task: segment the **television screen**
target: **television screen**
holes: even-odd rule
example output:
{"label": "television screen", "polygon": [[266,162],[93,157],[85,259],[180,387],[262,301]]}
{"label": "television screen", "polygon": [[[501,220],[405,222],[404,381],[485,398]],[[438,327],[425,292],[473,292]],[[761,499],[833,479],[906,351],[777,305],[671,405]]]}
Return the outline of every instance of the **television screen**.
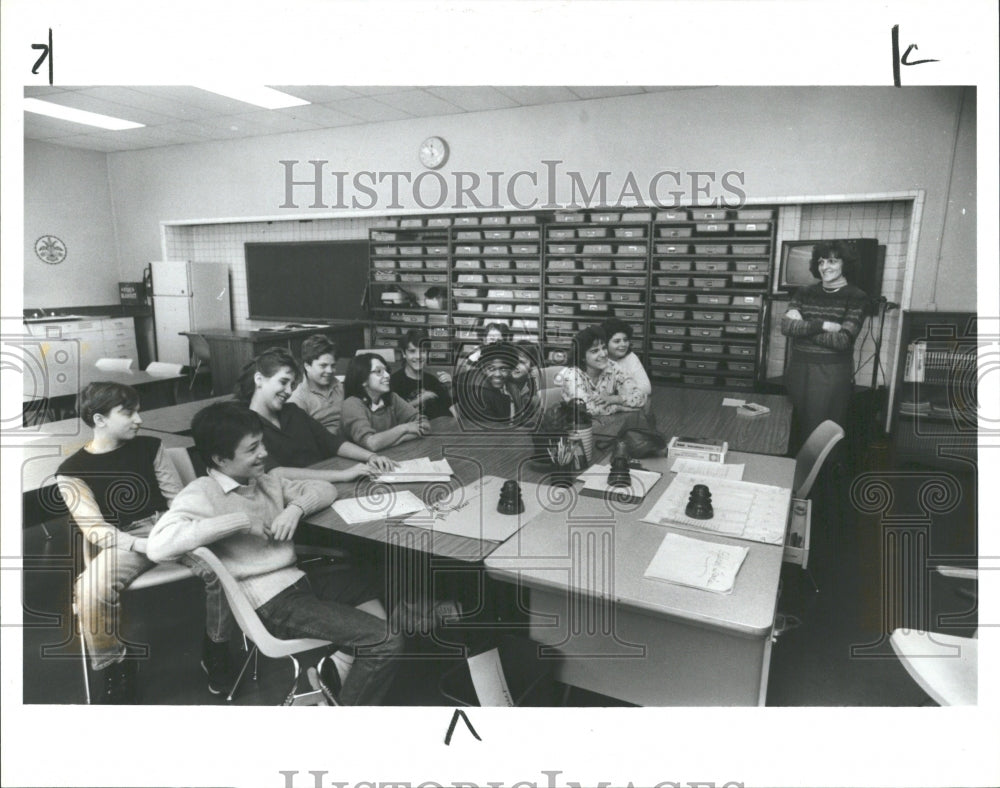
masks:
{"label": "television screen", "polygon": [[282,243],[245,243],[248,310],[250,319],[310,321],[358,320],[367,319],[365,299],[368,276],[368,242],[363,240]]}
{"label": "television screen", "polygon": [[775,286],[775,293],[788,293],[802,286],[816,284],[819,280],[810,273],[810,263],[815,245],[819,243],[829,243],[835,240],[852,248],[857,261],[855,277],[849,279],[850,283],[862,289],[873,299],[877,298],[881,295],[882,269],[884,262],[884,246],[880,246],[877,239],[816,239],[788,241],[783,242],[781,255],[779,276]]}

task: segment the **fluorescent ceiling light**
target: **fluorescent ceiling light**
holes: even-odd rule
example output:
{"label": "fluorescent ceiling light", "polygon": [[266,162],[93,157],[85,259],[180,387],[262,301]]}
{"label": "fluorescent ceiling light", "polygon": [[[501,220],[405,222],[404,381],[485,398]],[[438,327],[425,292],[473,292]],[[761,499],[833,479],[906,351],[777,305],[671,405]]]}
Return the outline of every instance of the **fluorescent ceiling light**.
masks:
{"label": "fluorescent ceiling light", "polygon": [[201,89],[267,109],[276,109],[307,105],[311,102],[265,86],[243,86],[223,87],[198,85]]}
{"label": "fluorescent ceiling light", "polygon": [[133,122],[97,113],[90,112],[33,98],[25,98],[23,106],[25,111],[109,130],[124,130],[144,127],[145,124]]}

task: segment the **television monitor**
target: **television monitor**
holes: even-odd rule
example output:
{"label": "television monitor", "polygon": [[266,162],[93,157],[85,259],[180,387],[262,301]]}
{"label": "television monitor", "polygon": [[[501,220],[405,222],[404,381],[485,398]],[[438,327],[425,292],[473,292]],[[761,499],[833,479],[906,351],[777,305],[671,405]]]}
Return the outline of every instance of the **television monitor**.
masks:
{"label": "television monitor", "polygon": [[880,246],[877,239],[824,239],[784,241],[782,245],[779,274],[775,287],[775,293],[787,294],[799,287],[816,284],[819,280],[810,273],[809,267],[815,245],[821,243],[830,243],[836,240],[852,248],[857,262],[855,275],[850,283],[864,290],[872,300],[879,298],[881,290],[884,260],[884,246]]}
{"label": "television monitor", "polygon": [[248,243],[244,244],[246,271],[249,319],[314,322],[367,319],[365,300],[368,277],[368,242],[364,240],[274,243]]}

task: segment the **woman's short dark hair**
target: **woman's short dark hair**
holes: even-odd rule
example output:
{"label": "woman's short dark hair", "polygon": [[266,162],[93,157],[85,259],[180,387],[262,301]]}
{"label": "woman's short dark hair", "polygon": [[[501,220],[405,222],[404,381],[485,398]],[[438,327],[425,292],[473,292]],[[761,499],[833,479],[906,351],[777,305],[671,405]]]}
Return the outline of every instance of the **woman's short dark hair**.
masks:
{"label": "woman's short dark hair", "polygon": [[501,335],[501,341],[509,342],[512,336],[512,332],[508,325],[498,322],[492,322],[480,327],[479,332],[480,340],[484,343],[491,330],[497,330]]}
{"label": "woman's short dark hair", "polygon": [[587,351],[592,348],[595,343],[599,342],[603,344],[607,344],[607,338],[603,329],[597,325],[593,325],[585,328],[578,332],[572,340],[570,361],[572,366],[584,371],[586,363],[585,359]]}
{"label": "woman's short dark hair", "polygon": [[843,262],[842,271],[844,276],[848,281],[853,282],[855,278],[857,261],[852,245],[842,241],[836,240],[818,243],[814,246],[809,266],[809,271],[815,279],[821,279],[818,268],[820,259],[838,258]]}
{"label": "woman's short dark hair", "polygon": [[606,340],[610,340],[615,334],[621,333],[625,334],[628,340],[631,341],[633,336],[633,330],[631,325],[615,317],[611,317],[606,319],[602,322],[601,327],[605,334]]}
{"label": "woman's short dark hair", "polygon": [[216,402],[197,412],[192,421],[191,430],[197,451],[207,468],[216,467],[213,457],[231,459],[241,441],[248,435],[261,435],[263,430],[258,416],[247,408],[233,402]]}
{"label": "woman's short dark hair", "polygon": [[107,417],[118,404],[128,411],[135,411],[139,406],[140,401],[137,391],[128,385],[115,382],[92,382],[84,387],[77,399],[77,409],[81,419],[90,427],[94,427],[94,415],[99,414]]}
{"label": "woman's short dark hair", "polygon": [[355,396],[359,398],[366,396],[364,385],[371,371],[373,362],[377,360],[385,363],[383,357],[375,353],[362,353],[351,358],[345,375],[344,386],[345,397]]}
{"label": "woman's short dark hair", "polygon": [[234,387],[234,395],[237,400],[245,405],[250,405],[256,386],[254,379],[255,374],[259,372],[265,377],[270,378],[284,368],[290,369],[295,377],[294,384],[298,383],[301,378],[301,371],[294,357],[286,350],[282,348],[272,348],[264,351],[244,366]]}
{"label": "woman's short dark hair", "polygon": [[302,342],[300,354],[302,365],[310,365],[319,358],[324,355],[329,354],[336,359],[336,344],[326,335],[318,334],[310,336]]}

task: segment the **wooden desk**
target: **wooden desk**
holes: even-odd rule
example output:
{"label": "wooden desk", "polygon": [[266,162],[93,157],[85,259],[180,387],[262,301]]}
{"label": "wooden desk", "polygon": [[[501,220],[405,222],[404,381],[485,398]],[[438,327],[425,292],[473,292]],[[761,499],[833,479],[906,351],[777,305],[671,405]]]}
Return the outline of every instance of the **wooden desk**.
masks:
{"label": "wooden desk", "polygon": [[[701,538],[696,532],[640,522],[659,497],[673,474],[667,473],[639,505],[611,507],[607,502],[568,491],[551,510],[533,520],[484,559],[490,574],[529,592],[530,636],[564,658],[558,663],[557,678],[564,682],[640,705],[764,705],[773,627],[783,546],[770,545],[705,534],[709,540],[750,548],[731,595],[722,595],[644,578],[645,570],[668,531]],[[728,462],[746,462],[745,480],[791,487],[794,474],[794,460],[733,452]],[[644,467],[665,472],[671,460],[660,458],[643,460]]]}
{"label": "wooden desk", "polygon": [[159,437],[159,433],[178,434],[190,432],[192,417],[201,410],[211,404],[223,401],[234,401],[232,394],[207,399],[188,402],[147,411],[141,411],[142,429],[155,432]]}
{"label": "wooden desk", "polygon": [[[276,331],[231,331],[209,330],[201,333],[208,342],[211,355],[212,384],[214,392],[221,395],[231,393],[243,367],[259,353],[269,348],[279,347],[287,350],[299,358],[302,341],[309,336],[320,333],[331,338],[336,344],[338,357],[353,356],[356,350],[364,347],[364,322],[344,322],[323,327]],[[185,336],[192,332],[180,332]]]}

